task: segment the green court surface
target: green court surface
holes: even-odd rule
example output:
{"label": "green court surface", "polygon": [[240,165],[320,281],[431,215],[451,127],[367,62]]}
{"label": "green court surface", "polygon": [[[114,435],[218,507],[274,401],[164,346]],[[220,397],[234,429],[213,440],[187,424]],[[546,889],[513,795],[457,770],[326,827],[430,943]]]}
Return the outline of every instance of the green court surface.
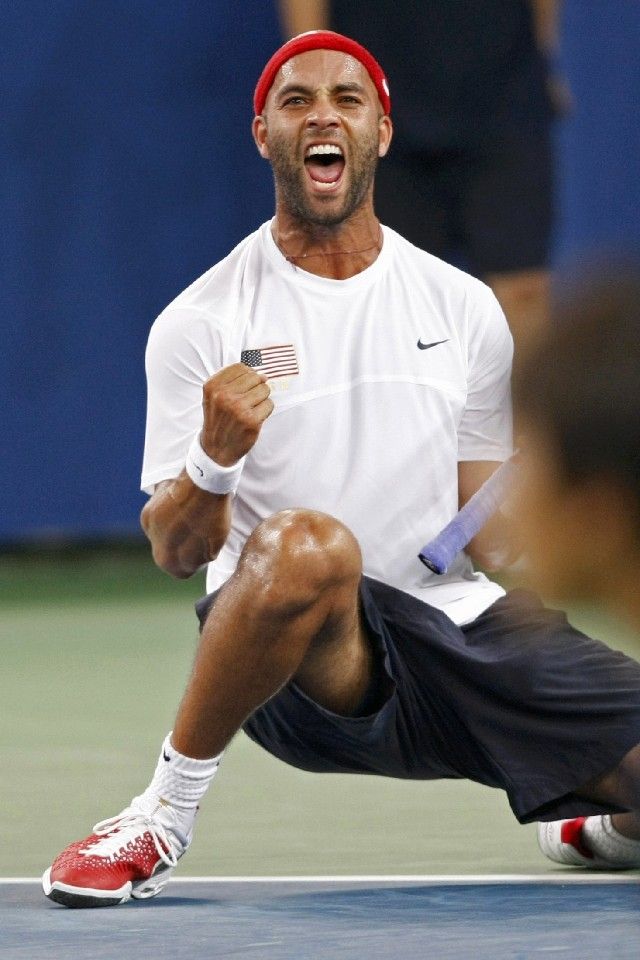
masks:
{"label": "green court surface", "polygon": [[[133,549],[0,557],[1,732],[3,816],[0,820],[0,877],[38,876],[62,846],[85,835],[96,821],[117,813],[149,781],[164,734],[169,730],[189,670],[198,632],[191,602],[202,592],[202,580],[176,584],[156,570],[145,550]],[[501,793],[464,782],[410,783],[369,777],[317,776],[289,769],[239,735],[229,748],[217,778],[202,807],[193,846],[177,874],[229,876],[387,874],[525,874],[557,872],[537,851],[533,826],[519,827]],[[581,628],[633,653],[633,641],[605,618],[575,612],[572,618]]]}

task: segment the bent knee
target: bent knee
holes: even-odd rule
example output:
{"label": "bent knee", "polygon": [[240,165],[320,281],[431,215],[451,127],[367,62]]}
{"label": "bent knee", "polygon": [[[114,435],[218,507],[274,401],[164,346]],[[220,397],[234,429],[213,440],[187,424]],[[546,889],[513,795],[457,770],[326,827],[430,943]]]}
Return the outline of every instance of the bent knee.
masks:
{"label": "bent knee", "polygon": [[307,509],[286,509],[259,523],[248,539],[242,552],[239,569],[256,577],[263,585],[271,585],[275,593],[280,586],[290,596],[300,593],[315,592],[349,582],[358,583],[362,570],[361,552],[357,540],[344,524],[327,514]]}

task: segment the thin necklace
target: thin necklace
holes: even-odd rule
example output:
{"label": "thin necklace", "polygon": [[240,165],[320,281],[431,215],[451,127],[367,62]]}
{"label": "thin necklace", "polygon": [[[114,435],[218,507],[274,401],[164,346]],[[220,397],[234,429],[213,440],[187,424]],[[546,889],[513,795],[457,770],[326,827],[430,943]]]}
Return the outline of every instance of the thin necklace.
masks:
{"label": "thin necklace", "polygon": [[375,242],[364,248],[352,250],[342,250],[317,253],[304,253],[297,255],[288,254],[283,248],[277,239],[276,244],[287,261],[291,263],[295,267],[297,261],[311,258],[347,255],[353,255],[368,252],[375,248],[379,253],[382,247],[383,234],[380,223],[378,225],[378,237]]}

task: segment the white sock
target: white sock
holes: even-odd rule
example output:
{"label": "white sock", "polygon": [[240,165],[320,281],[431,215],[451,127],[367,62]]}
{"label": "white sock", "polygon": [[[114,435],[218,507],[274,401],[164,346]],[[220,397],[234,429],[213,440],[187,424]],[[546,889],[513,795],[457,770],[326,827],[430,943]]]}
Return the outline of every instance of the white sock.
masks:
{"label": "white sock", "polygon": [[161,799],[172,807],[181,826],[185,833],[189,833],[201,799],[206,792],[218,768],[222,754],[210,759],[199,760],[187,757],[176,751],[171,742],[169,733],[163,743],[154,775],[149,785],[141,796],[145,798]]}
{"label": "white sock", "polygon": [[616,865],[640,866],[640,841],[625,837],[616,830],[609,815],[588,817],[582,828],[582,832],[586,845],[595,856]]}

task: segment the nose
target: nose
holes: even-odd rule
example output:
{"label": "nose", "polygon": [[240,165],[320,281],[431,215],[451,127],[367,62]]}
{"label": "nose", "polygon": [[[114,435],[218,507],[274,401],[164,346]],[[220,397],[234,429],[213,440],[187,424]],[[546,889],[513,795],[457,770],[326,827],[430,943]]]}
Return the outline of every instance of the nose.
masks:
{"label": "nose", "polygon": [[329,96],[322,95],[315,98],[307,117],[307,126],[314,128],[319,128],[334,127],[340,125],[340,116],[332,100]]}

